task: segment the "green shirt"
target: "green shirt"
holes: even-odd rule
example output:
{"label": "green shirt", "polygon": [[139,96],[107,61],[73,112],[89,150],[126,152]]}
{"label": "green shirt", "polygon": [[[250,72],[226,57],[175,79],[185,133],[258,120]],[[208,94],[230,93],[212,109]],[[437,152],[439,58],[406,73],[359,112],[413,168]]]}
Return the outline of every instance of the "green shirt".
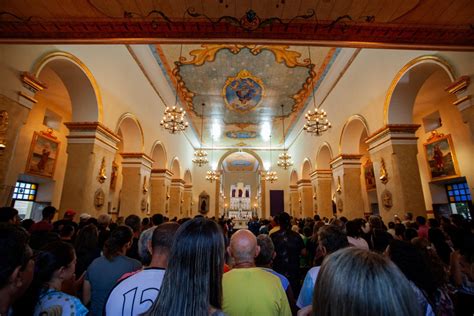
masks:
{"label": "green shirt", "polygon": [[291,311],[289,305],[286,294],[278,277],[270,273],[259,268],[243,268],[239,269],[234,269],[224,274],[223,279],[223,310],[228,316],[253,315],[257,316],[268,315],[291,315]]}

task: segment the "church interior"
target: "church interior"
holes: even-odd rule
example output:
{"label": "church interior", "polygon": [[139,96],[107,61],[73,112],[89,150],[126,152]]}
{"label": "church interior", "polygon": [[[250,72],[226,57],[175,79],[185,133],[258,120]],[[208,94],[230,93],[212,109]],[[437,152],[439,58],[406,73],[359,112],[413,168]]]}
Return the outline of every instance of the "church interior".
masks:
{"label": "church interior", "polygon": [[474,7],[470,1],[456,1],[442,4],[435,1],[333,1],[326,0],[272,1],[130,1],[54,1],[31,7],[27,1],[1,1],[0,13],[0,204],[17,208],[22,218],[41,219],[41,209],[48,205],[56,206],[60,216],[70,209],[95,216],[106,213],[115,218],[136,214],[142,217],[161,212],[170,218],[202,216],[234,218],[244,224],[252,217],[267,218],[284,211],[299,219],[312,216],[357,218],[376,214],[389,221],[408,212],[429,217],[461,214],[469,219],[473,216],[474,157],[473,86],[469,84],[474,73]]}

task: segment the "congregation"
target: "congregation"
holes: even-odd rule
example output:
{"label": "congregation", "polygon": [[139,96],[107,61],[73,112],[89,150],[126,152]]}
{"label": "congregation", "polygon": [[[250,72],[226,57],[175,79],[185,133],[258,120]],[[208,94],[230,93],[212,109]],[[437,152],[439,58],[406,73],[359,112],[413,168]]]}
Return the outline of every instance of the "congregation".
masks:
{"label": "congregation", "polygon": [[170,219],[160,214],[145,218],[132,215],[112,221],[110,215],[104,214],[96,218],[83,213],[75,223],[76,211],[66,210],[63,219],[55,221],[56,209],[51,206],[44,208],[42,221],[20,220],[16,209],[7,206],[0,209],[0,315],[299,315],[472,315],[474,292],[474,224],[456,213],[449,218],[429,219],[419,216],[414,219],[410,213],[385,224],[379,216],[349,220],[345,218],[294,218],[284,212],[270,219],[253,218],[248,224],[248,229],[234,229],[232,219],[223,218],[209,218],[199,215],[193,218]]}

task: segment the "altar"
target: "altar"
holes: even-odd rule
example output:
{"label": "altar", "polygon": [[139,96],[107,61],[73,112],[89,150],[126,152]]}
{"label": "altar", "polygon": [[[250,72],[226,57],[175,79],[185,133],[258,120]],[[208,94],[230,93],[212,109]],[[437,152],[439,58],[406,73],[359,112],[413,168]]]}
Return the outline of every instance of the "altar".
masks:
{"label": "altar", "polygon": [[237,219],[246,220],[250,220],[252,217],[253,213],[252,211],[234,210],[229,210],[228,213],[228,217],[232,219],[232,218]]}

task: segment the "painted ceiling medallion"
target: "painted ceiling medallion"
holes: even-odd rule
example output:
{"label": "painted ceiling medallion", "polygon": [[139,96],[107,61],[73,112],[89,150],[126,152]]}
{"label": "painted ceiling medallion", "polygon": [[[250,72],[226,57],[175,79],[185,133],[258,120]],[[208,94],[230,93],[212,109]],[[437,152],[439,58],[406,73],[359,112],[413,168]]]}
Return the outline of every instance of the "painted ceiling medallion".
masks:
{"label": "painted ceiling medallion", "polygon": [[252,139],[257,137],[257,132],[253,131],[230,131],[226,132],[226,137],[234,139]]}
{"label": "painted ceiling medallion", "polygon": [[244,69],[239,72],[235,77],[228,77],[222,91],[222,96],[227,107],[231,110],[241,113],[245,113],[250,111],[257,107],[262,101],[264,94],[264,87],[261,79],[253,75],[248,71]]}

